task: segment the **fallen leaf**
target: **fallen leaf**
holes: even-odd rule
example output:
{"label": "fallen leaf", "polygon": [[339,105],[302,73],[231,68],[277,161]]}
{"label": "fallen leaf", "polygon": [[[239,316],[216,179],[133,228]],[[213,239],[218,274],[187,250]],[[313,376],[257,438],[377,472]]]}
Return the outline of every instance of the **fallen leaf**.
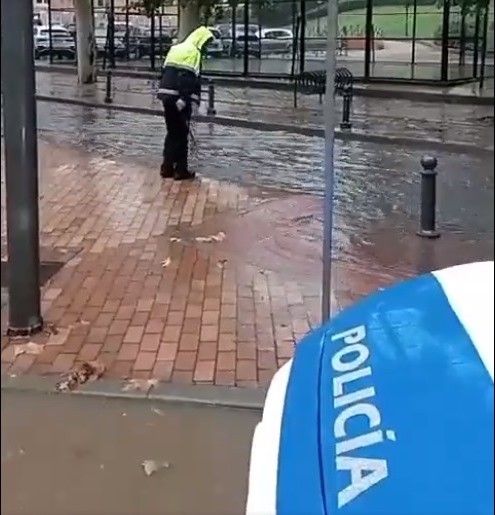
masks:
{"label": "fallen leaf", "polygon": [[83,326],[91,325],[90,324],[90,322],[86,320],[81,319],[80,321],[79,319],[79,324]]}
{"label": "fallen leaf", "polygon": [[217,262],[217,267],[221,269],[223,269],[228,260],[226,259],[222,259]]}
{"label": "fallen leaf", "polygon": [[177,237],[172,237],[168,240],[171,242],[181,242],[182,240],[181,238]]}
{"label": "fallen leaf", "polygon": [[225,233],[221,231],[215,235],[211,236],[211,239],[215,241],[219,242],[223,241],[226,237]]}
{"label": "fallen leaf", "polygon": [[60,332],[59,331],[53,323],[47,323],[45,326],[45,332],[51,335],[56,335]]}
{"label": "fallen leaf", "polygon": [[38,355],[44,350],[45,344],[37,344],[33,342],[29,342],[25,344],[14,345],[14,357],[16,357],[23,354]]}
{"label": "fallen leaf", "polygon": [[122,388],[123,391],[131,391],[146,390],[150,388],[154,387],[158,384],[158,380],[154,379],[130,379]]}
{"label": "fallen leaf", "polygon": [[164,412],[160,409],[153,407],[152,408],[152,412],[160,416],[164,416]]}
{"label": "fallen leaf", "polygon": [[90,362],[83,362],[77,369],[73,370],[66,375],[64,379],[56,384],[56,390],[61,392],[74,390],[79,386],[88,382],[97,380],[103,375],[106,369],[105,365],[97,361]]}
{"label": "fallen leaf", "polygon": [[171,261],[171,258],[169,257],[162,262],[162,267],[164,267],[164,268],[170,265]]}
{"label": "fallen leaf", "polygon": [[57,329],[53,332],[49,332],[50,336],[47,341],[45,345],[52,346],[60,346],[64,345],[73,327],[67,327],[65,328]]}
{"label": "fallen leaf", "polygon": [[167,469],[171,468],[169,463],[165,461],[159,462],[155,460],[145,460],[141,464],[145,473],[148,477],[152,475],[154,473],[162,469]]}

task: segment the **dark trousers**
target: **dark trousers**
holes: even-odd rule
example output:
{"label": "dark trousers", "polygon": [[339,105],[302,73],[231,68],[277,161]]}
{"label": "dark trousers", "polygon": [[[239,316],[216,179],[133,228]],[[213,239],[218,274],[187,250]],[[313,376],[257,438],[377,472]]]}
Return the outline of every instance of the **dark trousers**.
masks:
{"label": "dark trousers", "polygon": [[189,126],[191,115],[191,106],[188,102],[183,110],[179,111],[176,105],[177,97],[170,97],[163,100],[166,129],[166,134],[163,151],[163,166],[169,173],[179,175],[184,174],[188,172],[188,144]]}

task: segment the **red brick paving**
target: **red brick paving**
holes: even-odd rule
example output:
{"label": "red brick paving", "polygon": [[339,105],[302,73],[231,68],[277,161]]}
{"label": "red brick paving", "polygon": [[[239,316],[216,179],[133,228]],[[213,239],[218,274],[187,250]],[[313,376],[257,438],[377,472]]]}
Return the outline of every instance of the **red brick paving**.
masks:
{"label": "red brick paving", "polygon": [[[40,355],[21,355],[14,359],[11,342],[2,336],[2,371],[15,373],[61,374],[87,359],[105,362],[108,377],[150,377],[165,381],[254,387],[268,382],[276,369],[292,356],[294,341],[302,337],[319,319],[319,291],[320,271],[318,253],[303,255],[300,261],[292,251],[284,255],[284,239],[278,239],[282,254],[270,253],[270,238],[258,235],[262,222],[272,224],[263,211],[267,202],[285,202],[288,198],[205,179],[186,184],[160,180],[156,170],[133,164],[116,162],[70,149],[40,143],[41,181],[41,249],[57,250],[67,263],[42,291],[43,317],[59,329],[58,341],[50,340]],[[223,242],[198,243],[194,237],[215,234],[223,230],[227,236]],[[250,222],[248,214],[259,210],[261,215]],[[47,341],[46,335],[37,335],[33,341]],[[350,284],[346,287],[352,292],[355,286]],[[171,241],[172,235],[182,241]],[[170,265],[162,265],[169,257]],[[2,239],[6,229],[2,224]]]}

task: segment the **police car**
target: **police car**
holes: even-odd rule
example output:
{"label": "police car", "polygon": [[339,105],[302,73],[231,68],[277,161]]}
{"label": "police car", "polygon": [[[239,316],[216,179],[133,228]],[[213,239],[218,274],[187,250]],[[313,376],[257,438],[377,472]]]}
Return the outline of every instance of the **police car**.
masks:
{"label": "police car", "polygon": [[261,421],[255,430],[252,445],[247,506],[247,515],[289,514],[328,515],[493,515],[494,509],[494,262],[481,262],[448,268],[407,281],[375,293],[339,314],[332,321],[305,337],[297,346],[294,358],[276,373],[269,388]]}

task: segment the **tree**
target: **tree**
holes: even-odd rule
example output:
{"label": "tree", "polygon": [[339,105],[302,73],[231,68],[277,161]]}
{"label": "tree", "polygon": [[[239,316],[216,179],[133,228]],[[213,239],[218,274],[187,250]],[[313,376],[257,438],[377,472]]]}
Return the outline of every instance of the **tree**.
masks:
{"label": "tree", "polygon": [[[178,41],[182,41],[191,32],[201,24],[201,15],[203,8],[210,8],[215,2],[215,0],[179,0],[179,14]],[[132,6],[142,11],[149,17],[150,17],[157,13],[161,6],[167,4],[171,0],[137,0]]]}
{"label": "tree", "polygon": [[96,82],[96,49],[91,4],[91,0],[76,0],[74,5],[76,18],[77,60],[78,82],[81,84],[88,84]]}

